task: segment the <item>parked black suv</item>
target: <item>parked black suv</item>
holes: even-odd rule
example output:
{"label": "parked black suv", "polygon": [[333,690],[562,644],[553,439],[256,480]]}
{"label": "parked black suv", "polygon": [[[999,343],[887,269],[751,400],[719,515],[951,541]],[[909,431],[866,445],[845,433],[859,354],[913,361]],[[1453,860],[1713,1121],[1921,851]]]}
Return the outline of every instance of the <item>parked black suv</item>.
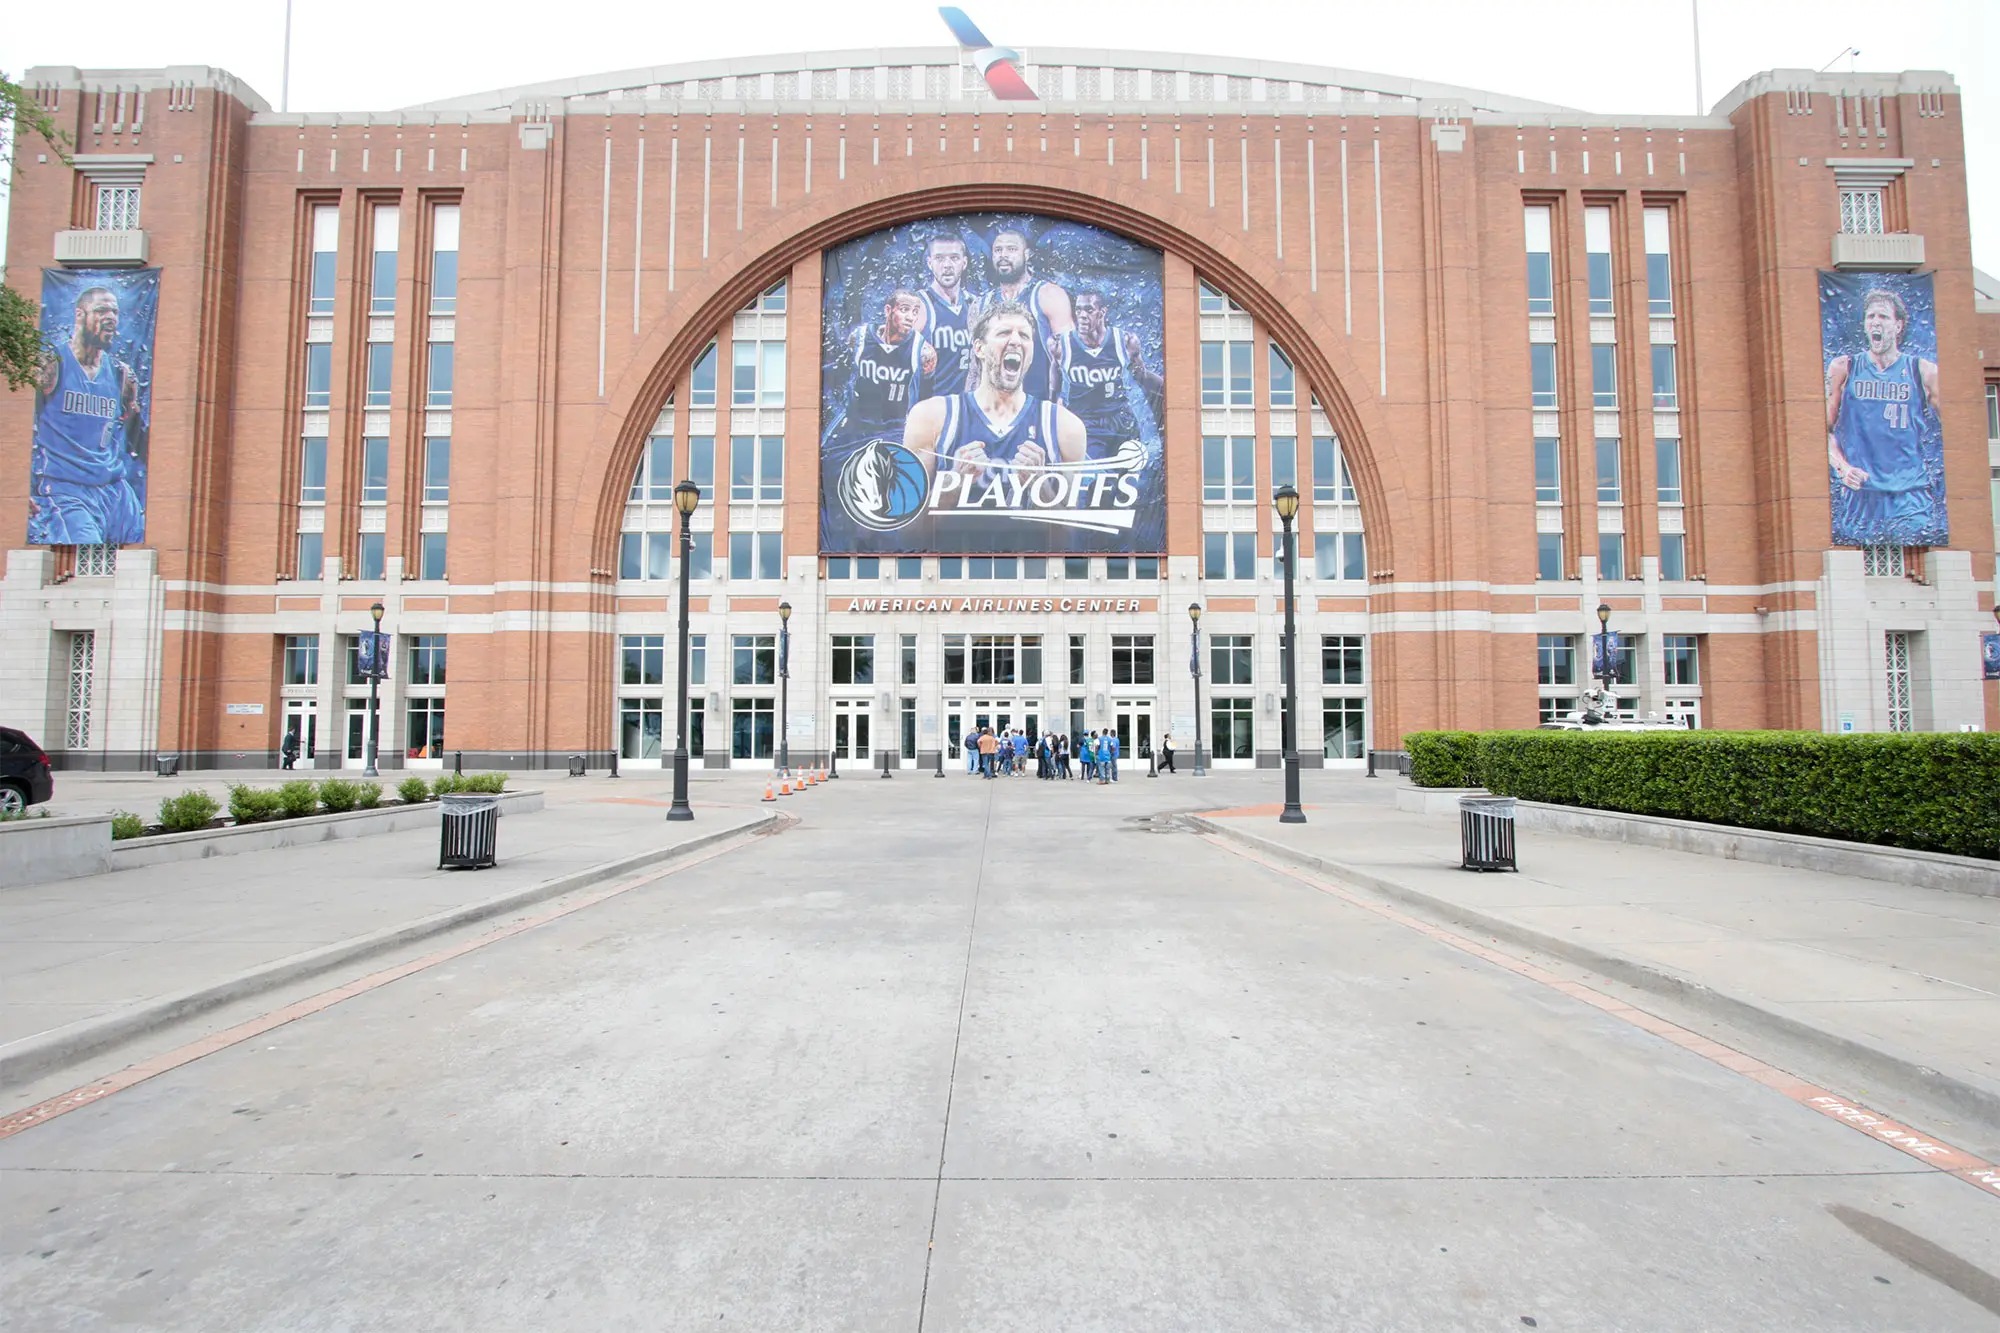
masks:
{"label": "parked black suv", "polygon": [[48,758],[39,745],[25,733],[12,728],[0,727],[0,814],[18,814],[31,805],[49,802],[53,793],[53,780]]}

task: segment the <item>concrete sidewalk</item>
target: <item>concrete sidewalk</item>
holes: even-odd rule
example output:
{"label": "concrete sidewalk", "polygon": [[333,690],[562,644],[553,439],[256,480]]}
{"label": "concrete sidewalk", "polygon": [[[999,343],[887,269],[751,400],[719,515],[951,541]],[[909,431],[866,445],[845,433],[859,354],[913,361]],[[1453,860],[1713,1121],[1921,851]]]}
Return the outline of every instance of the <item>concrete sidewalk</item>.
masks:
{"label": "concrete sidewalk", "polygon": [[1811,1054],[1977,1127],[1990,1153],[2000,1141],[2000,899],[1525,830],[1518,837],[1519,874],[1461,871],[1457,816],[1403,813],[1393,808],[1394,781],[1317,804],[1308,785],[1307,824],[1279,824],[1276,805],[1211,812],[1196,821],[1235,844],[1287,861],[1510,944],[1549,953],[1638,990],[1685,1004],[1708,1019]]}
{"label": "concrete sidewalk", "polygon": [[[505,816],[498,829],[498,865],[482,871],[439,871],[437,827],[261,852],[119,872],[0,890],[0,1087],[11,1087],[173,1021],[467,924],[643,868],[769,820],[771,807],[758,804],[761,788],[747,779],[705,782],[694,792],[697,820],[669,824],[670,786],[657,776],[642,784],[552,780],[543,812]],[[117,800],[118,779],[98,777],[71,798],[77,803]],[[172,788],[207,784],[208,775],[192,775]]]}

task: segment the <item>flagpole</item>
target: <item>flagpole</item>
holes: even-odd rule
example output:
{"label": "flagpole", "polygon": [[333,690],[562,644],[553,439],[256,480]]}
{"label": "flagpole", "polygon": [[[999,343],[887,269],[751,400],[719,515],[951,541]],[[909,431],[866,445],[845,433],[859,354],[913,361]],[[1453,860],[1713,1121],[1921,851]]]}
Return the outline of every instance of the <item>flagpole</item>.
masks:
{"label": "flagpole", "polygon": [[286,0],[282,75],[281,82],[281,113],[288,112],[289,88],[289,77],[293,0]]}

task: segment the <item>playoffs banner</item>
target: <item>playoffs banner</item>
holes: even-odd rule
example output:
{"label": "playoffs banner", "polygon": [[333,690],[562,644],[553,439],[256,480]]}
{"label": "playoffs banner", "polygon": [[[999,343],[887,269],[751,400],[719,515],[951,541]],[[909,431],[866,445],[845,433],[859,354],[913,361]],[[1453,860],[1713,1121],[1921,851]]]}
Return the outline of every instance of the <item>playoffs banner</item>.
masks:
{"label": "playoffs banner", "polygon": [[956,213],[885,229],[827,251],[823,295],[820,545],[833,553],[1012,553],[1157,552],[1165,549],[1161,414],[1163,339],[1161,253],[1090,225],[1036,216]]}
{"label": "playoffs banner", "polygon": [[1819,273],[1832,512],[1831,541],[1834,546],[1939,546],[1948,544],[1942,439],[1937,408],[1938,376],[1933,280],[1929,274],[1842,271]]}
{"label": "playoffs banner", "polygon": [[1623,646],[1620,632],[1608,631],[1592,635],[1592,676],[1598,679],[1619,682],[1621,655]]}
{"label": "playoffs banner", "polygon": [[40,330],[46,356],[37,378],[30,469],[28,543],[50,545],[132,545],[144,542],[151,383],[160,270],[49,270],[43,270]]}
{"label": "playoffs banner", "polygon": [[2000,633],[1986,633],[1981,635],[1981,653],[1983,680],[2000,680]]}

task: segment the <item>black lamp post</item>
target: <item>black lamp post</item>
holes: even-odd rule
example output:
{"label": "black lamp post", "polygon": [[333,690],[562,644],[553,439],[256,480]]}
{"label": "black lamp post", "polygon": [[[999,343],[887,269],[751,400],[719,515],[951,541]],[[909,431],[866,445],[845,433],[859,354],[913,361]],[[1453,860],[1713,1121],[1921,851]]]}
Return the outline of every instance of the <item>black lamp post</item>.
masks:
{"label": "black lamp post", "polygon": [[1596,615],[1600,625],[1600,636],[1599,640],[1603,669],[1600,675],[1600,685],[1606,717],[1615,716],[1616,708],[1613,690],[1616,673],[1608,632],[1608,621],[1612,610],[1608,604],[1601,602],[1596,609]]}
{"label": "black lamp post", "polygon": [[787,600],[778,606],[778,614],[781,622],[779,638],[777,667],[780,689],[779,737],[776,752],[777,767],[781,770],[789,770],[788,723],[789,635],[788,624],[793,608]]}
{"label": "black lamp post", "polygon": [[690,520],[701,499],[699,487],[689,479],[675,485],[673,493],[674,503],[680,517],[679,635],[673,797],[667,817],[668,821],[690,821],[695,817],[688,801],[688,754],[690,641],[689,624],[689,562],[692,546]]}
{"label": "black lamp post", "polygon": [[379,776],[378,765],[378,685],[386,666],[382,652],[380,628],[385,612],[384,603],[377,601],[369,608],[374,627],[371,643],[371,658],[373,666],[369,674],[370,693],[369,698],[368,733],[365,757],[364,776],[371,777]]}
{"label": "black lamp post", "polygon": [[1281,738],[1285,780],[1285,806],[1278,820],[1287,823],[1307,822],[1300,803],[1299,757],[1297,743],[1297,701],[1294,580],[1295,536],[1293,525],[1300,505],[1300,497],[1294,485],[1284,484],[1273,493],[1274,508],[1283,525],[1283,547],[1285,608],[1283,653],[1286,694],[1286,706]]}
{"label": "black lamp post", "polygon": [[1192,776],[1203,776],[1206,772],[1203,760],[1203,744],[1204,722],[1201,710],[1201,641],[1199,625],[1203,610],[1199,603],[1189,604],[1188,611],[1191,623],[1191,652],[1190,665],[1194,686],[1195,722],[1195,754]]}

